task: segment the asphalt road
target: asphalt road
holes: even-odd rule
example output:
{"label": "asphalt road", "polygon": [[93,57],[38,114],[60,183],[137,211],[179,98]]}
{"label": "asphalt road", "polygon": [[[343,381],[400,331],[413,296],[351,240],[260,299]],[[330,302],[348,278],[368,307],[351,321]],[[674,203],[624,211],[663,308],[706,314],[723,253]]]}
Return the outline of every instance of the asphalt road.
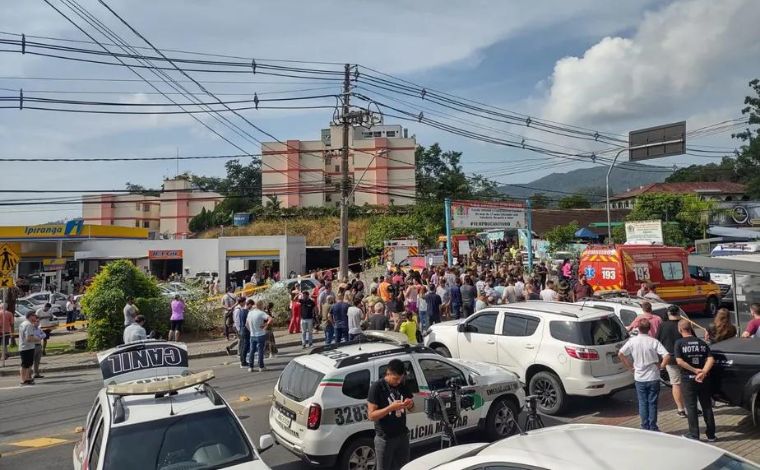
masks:
{"label": "asphalt road", "polygon": [[[72,468],[72,448],[79,435],[74,428],[84,425],[84,419],[102,385],[98,369],[49,374],[32,387],[18,387],[18,376],[0,377],[0,469],[23,468],[40,468],[63,469]],[[214,369],[216,377],[212,383],[235,410],[252,439],[257,443],[260,435],[268,432],[268,413],[272,390],[281,371],[291,358],[302,353],[301,347],[282,349],[277,358],[267,361],[268,372],[252,373],[240,369],[236,357],[218,357],[194,360],[191,364],[194,370]],[[560,419],[544,417],[544,423],[548,426],[569,421],[578,416],[603,412],[615,414],[635,406],[635,392],[628,390],[619,393],[603,402],[577,399],[572,402],[568,413]],[[263,454],[263,458],[274,470],[293,470],[310,468],[280,446],[276,446]],[[434,446],[413,451],[413,457],[435,449]],[[710,319],[700,317],[693,319],[706,326]],[[53,439],[34,442],[23,442],[40,438]],[[20,447],[19,441],[28,445]]]}

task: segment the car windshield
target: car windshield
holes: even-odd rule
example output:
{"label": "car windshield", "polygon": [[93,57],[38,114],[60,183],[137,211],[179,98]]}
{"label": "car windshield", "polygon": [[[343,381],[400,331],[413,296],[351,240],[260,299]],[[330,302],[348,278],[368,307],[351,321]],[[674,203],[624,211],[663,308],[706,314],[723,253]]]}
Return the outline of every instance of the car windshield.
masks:
{"label": "car windshield", "polygon": [[112,429],[106,450],[104,468],[111,470],[149,469],[166,470],[188,470],[218,468],[222,466],[230,466],[257,459],[250,444],[230,411],[226,407],[204,412],[179,416],[127,426],[121,426]]}
{"label": "car windshield", "polygon": [[292,361],[285,367],[279,379],[278,390],[284,395],[296,401],[300,402],[314,396],[316,390],[324,375],[321,373],[308,368],[298,362]]}
{"label": "car windshield", "polygon": [[760,470],[758,466],[738,459],[728,454],[724,454],[709,465],[703,468],[703,470]]}
{"label": "car windshield", "polygon": [[584,346],[603,345],[618,343],[626,339],[627,337],[626,329],[621,322],[615,315],[586,321],[550,321],[550,332],[552,337],[561,341]]}

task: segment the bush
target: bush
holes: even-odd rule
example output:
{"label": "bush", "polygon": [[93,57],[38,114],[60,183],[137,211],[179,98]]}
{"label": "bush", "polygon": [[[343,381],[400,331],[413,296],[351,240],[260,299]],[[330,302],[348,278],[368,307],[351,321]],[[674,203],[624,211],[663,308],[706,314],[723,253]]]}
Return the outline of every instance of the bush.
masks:
{"label": "bush", "polygon": [[112,347],[121,343],[123,334],[123,309],[128,297],[148,299],[154,299],[160,296],[160,292],[155,280],[148,276],[127,260],[119,260],[107,264],[96,276],[82,299],[82,310],[88,321],[88,350],[100,350]]}
{"label": "bush", "polygon": [[290,313],[289,305],[290,303],[290,293],[283,287],[273,287],[268,289],[261,295],[265,302],[273,302],[272,314],[275,326],[284,326],[288,324]]}
{"label": "bush", "polygon": [[170,324],[171,309],[170,300],[162,296],[153,298],[137,298],[135,302],[140,314],[144,316],[146,321],[144,326],[147,332],[155,331],[159,338],[167,338]]}
{"label": "bush", "polygon": [[200,297],[186,299],[185,322],[184,326],[186,331],[191,332],[203,332],[210,331],[217,327],[223,326],[223,313],[222,308],[215,303]]}

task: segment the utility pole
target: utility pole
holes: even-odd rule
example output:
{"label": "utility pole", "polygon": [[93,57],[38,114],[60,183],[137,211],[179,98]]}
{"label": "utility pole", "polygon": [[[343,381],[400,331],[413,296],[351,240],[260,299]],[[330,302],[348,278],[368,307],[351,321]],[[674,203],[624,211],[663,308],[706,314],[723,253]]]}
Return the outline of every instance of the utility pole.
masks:
{"label": "utility pole", "polygon": [[349,222],[348,218],[349,190],[350,186],[348,166],[349,144],[349,132],[351,123],[349,118],[350,106],[350,64],[346,63],[345,66],[343,88],[342,119],[342,150],[341,169],[342,177],[341,181],[340,232],[339,275],[339,280],[348,280],[348,261],[349,257],[348,240]]}

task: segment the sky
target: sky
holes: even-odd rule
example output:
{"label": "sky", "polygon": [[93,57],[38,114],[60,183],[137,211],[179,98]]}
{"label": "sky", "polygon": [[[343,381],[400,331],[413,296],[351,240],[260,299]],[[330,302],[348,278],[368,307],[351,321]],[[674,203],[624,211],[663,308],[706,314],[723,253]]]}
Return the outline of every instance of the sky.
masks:
{"label": "sky", "polygon": [[[739,118],[750,80],[760,76],[760,4],[752,0],[609,1],[605,0],[463,1],[282,0],[275,2],[236,0],[201,1],[197,0],[106,0],[107,4],[158,48],[236,56],[236,60],[339,71],[346,62],[377,70],[360,69],[356,91],[376,101],[499,138],[582,155],[610,151],[609,144],[565,137],[521,124],[477,118],[461,111],[433,107],[418,96],[403,96],[368,85],[363,73],[385,73],[427,89],[486,104],[502,111],[624,138],[630,130],[686,119],[692,154],[650,161],[667,169],[718,160],[719,154],[740,145],[730,134],[742,126],[723,126],[706,133],[699,128]],[[260,141],[295,139],[316,140],[332,118],[335,98],[275,103],[288,106],[319,105],[320,109],[260,109],[240,112],[256,129],[235,116],[238,133],[204,115],[197,116],[235,145],[225,141],[188,115],[122,115],[55,112],[17,108],[20,88],[27,97],[130,103],[165,103],[169,102],[126,67],[86,63],[21,53],[17,44],[2,44],[0,56],[0,96],[7,98],[0,109],[0,191],[64,190],[73,192],[47,194],[11,192],[0,193],[0,225],[26,225],[81,216],[81,204],[47,204],[49,197],[78,197],[77,191],[122,190],[127,182],[157,189],[164,178],[186,171],[209,176],[223,176],[225,159],[145,162],[7,162],[2,158],[188,156],[260,153]],[[546,175],[591,165],[588,158],[557,158],[451,134],[421,123],[400,121],[385,107],[385,124],[403,124],[424,147],[438,141],[444,149],[462,150],[464,170],[493,178],[500,183],[524,184]],[[233,74],[189,72],[209,90],[226,100],[304,96],[339,93],[339,80],[301,80],[246,72]],[[0,1],[0,40],[19,40],[22,32],[28,40],[98,50],[96,44],[64,43],[56,39],[90,40],[43,0]],[[101,42],[107,40],[68,8],[80,5],[132,45],[147,46],[96,0],[48,0]],[[167,51],[171,57],[207,58]],[[270,62],[285,59],[327,63]],[[187,79],[174,71],[168,72],[174,80]],[[187,82],[188,90],[199,92],[195,84]],[[170,91],[166,84],[156,83],[161,91]],[[142,75],[159,80],[144,69]],[[93,78],[121,80],[105,82]]]}

